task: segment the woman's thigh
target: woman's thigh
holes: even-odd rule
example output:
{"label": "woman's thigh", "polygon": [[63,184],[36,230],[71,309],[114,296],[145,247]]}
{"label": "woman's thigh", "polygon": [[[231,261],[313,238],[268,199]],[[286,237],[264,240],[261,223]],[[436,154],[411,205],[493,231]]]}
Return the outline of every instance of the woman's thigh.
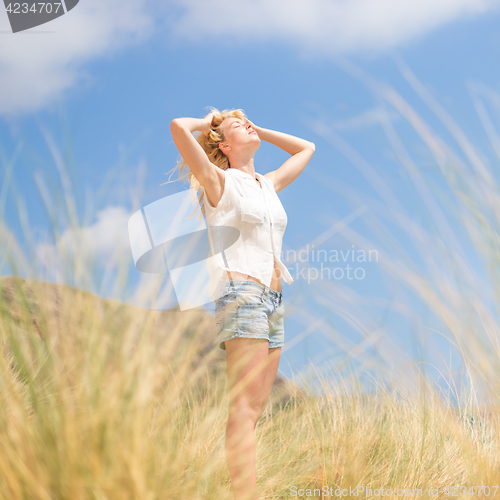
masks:
{"label": "woman's thigh", "polygon": [[236,337],[226,341],[226,365],[229,387],[231,406],[242,402],[245,407],[249,407],[253,409],[257,412],[261,409],[263,402],[263,390],[266,378],[266,370],[269,362],[268,357],[269,356],[268,341],[264,339]]}

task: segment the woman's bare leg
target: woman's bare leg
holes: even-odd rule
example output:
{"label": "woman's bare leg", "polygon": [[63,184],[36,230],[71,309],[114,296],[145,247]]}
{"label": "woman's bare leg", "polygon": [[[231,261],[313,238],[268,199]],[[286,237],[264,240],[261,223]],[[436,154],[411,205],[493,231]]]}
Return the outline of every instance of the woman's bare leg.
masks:
{"label": "woman's bare leg", "polygon": [[264,339],[242,338],[234,338],[225,342],[226,350],[226,363],[229,388],[229,406],[225,446],[226,459],[231,479],[235,500],[258,500],[256,484],[255,431],[256,425],[261,416],[264,402],[264,391],[269,354],[268,341]]}
{"label": "woman's bare leg", "polygon": [[[281,347],[276,348],[268,349],[268,361],[263,389],[262,390],[262,404],[259,421],[265,411],[276,377],[280,361]],[[256,426],[258,421],[257,421],[255,425]]]}

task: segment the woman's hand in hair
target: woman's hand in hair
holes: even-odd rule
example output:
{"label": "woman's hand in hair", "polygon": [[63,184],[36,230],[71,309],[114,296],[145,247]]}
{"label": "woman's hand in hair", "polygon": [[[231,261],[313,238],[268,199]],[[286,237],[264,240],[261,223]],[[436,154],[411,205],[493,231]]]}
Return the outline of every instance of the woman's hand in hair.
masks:
{"label": "woman's hand in hair", "polygon": [[211,112],[204,117],[205,123],[203,129],[200,131],[206,136],[208,136],[210,131],[213,118],[215,115],[215,113]]}

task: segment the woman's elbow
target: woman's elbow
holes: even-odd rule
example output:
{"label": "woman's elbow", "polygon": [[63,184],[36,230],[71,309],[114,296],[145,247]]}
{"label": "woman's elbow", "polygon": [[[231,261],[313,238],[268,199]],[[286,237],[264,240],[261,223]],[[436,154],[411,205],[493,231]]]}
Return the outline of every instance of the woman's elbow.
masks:
{"label": "woman's elbow", "polygon": [[182,121],[177,118],[171,121],[170,127],[170,131],[175,143],[175,139],[178,138],[183,137],[185,134],[185,128],[182,122]]}
{"label": "woman's elbow", "polygon": [[312,152],[313,154],[315,151],[315,144],[311,142],[308,142],[308,144],[304,149]]}
{"label": "woman's elbow", "polygon": [[179,128],[180,124],[179,120],[176,118],[175,118],[171,121],[170,126],[170,130]]}

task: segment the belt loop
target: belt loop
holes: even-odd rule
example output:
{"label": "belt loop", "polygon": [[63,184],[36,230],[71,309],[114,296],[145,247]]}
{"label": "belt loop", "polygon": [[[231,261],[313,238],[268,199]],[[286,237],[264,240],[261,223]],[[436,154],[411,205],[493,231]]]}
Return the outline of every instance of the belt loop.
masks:
{"label": "belt loop", "polygon": [[[230,280],[230,284],[234,292],[235,291],[236,291],[235,287],[233,282],[231,273],[228,270],[227,273]],[[224,260],[225,258],[224,254],[223,252]],[[226,264],[227,266],[227,263]]]}

